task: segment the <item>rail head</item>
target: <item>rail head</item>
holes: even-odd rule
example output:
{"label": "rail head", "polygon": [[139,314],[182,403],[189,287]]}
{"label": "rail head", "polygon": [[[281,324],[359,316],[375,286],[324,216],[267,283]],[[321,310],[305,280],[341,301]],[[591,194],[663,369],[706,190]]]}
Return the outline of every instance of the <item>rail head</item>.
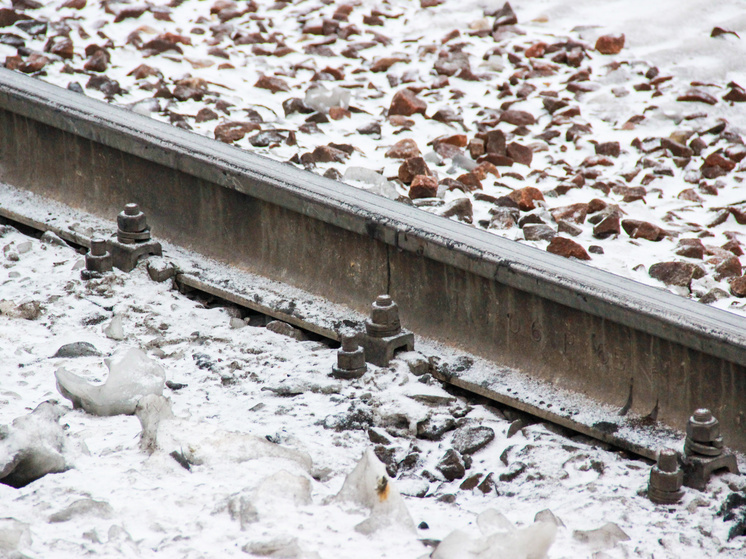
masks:
{"label": "rail head", "polygon": [[367,235],[400,249],[416,252],[424,257],[476,274],[590,314],[657,336],[746,367],[746,322],[742,317],[519,243],[461,223],[449,220],[323,177],[164,123],[6,69],[0,69],[0,108],[58,129],[197,177],[362,235]]}

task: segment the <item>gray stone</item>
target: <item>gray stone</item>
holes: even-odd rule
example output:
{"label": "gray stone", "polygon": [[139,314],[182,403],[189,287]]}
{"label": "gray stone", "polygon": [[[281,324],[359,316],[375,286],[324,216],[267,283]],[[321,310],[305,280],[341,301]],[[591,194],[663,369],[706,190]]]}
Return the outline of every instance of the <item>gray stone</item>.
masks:
{"label": "gray stone", "polygon": [[525,239],[531,241],[546,240],[550,240],[555,237],[557,233],[551,226],[544,224],[527,224],[523,227],[523,231]]}
{"label": "gray stone", "polygon": [[457,451],[450,449],[445,454],[436,467],[437,470],[444,476],[446,480],[451,481],[463,478],[465,475],[466,469],[460,455]]}
{"label": "gray stone", "polygon": [[495,438],[495,433],[492,428],[481,426],[476,427],[467,427],[457,430],[453,438],[452,444],[455,450],[462,454],[470,455],[480,450],[489,444]]}
{"label": "gray stone", "polygon": [[53,358],[73,358],[89,356],[100,356],[101,354],[90,342],[75,342],[61,346],[53,356]]}
{"label": "gray stone", "polygon": [[293,338],[299,341],[304,341],[308,339],[302,331],[282,321],[275,320],[270,322],[266,325],[266,329],[272,332]]}
{"label": "gray stone", "polygon": [[456,423],[453,418],[447,417],[449,418],[439,419],[428,418],[417,423],[417,438],[435,441],[440,441],[447,432],[455,429]]}

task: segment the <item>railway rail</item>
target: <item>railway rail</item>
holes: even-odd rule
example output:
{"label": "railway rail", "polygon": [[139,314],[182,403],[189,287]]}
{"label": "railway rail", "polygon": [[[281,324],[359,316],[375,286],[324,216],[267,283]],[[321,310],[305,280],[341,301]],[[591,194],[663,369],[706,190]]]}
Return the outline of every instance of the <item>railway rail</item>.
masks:
{"label": "railway rail", "polygon": [[[71,242],[90,247],[91,236],[54,216],[62,203],[69,215],[106,227],[128,202],[138,202],[159,239],[223,263],[208,270],[177,275],[178,284],[217,295],[331,338],[338,338],[339,325],[361,323],[377,294],[388,293],[400,306],[403,323],[421,339],[481,358],[469,366],[440,367],[436,372],[442,380],[652,458],[660,446],[674,445],[694,409],[708,407],[719,418],[727,446],[746,452],[746,331],[741,317],[553,255],[256,155],[4,69],[0,71],[0,183],[0,217],[42,230],[50,228]],[[272,282],[283,282],[301,303],[287,308],[287,299],[273,295]]]}

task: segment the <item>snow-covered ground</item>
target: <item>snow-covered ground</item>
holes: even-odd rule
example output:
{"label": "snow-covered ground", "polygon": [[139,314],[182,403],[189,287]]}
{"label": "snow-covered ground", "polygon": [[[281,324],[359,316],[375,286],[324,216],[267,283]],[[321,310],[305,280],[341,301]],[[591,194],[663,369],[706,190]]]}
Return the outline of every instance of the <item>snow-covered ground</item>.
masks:
{"label": "snow-covered ground", "polygon": [[[362,2],[189,0],[165,2],[56,0],[42,3],[17,0],[14,17],[5,12],[0,47],[6,66],[225,141],[323,173],[436,212],[547,250],[554,234],[578,242],[574,254],[589,258],[588,263],[651,285],[668,285],[671,290],[742,314],[746,284],[739,261],[746,207],[741,189],[744,173],[742,132],[746,121],[740,102],[746,95],[736,84],[746,85],[746,48],[739,34],[746,20],[740,1],[524,0],[513,5],[518,24],[493,27],[502,2],[471,0]],[[602,54],[595,48],[597,37],[622,34],[626,38],[619,54]],[[403,159],[388,157],[390,148],[402,140],[414,142],[406,156],[425,156],[402,172]],[[395,94],[408,88],[422,104],[395,115],[391,107]],[[439,191],[409,187],[415,175],[425,173],[438,177]],[[544,200],[514,208],[524,187],[538,187]],[[514,148],[479,143],[489,131],[500,131]],[[484,148],[500,154],[475,169]],[[652,264],[673,261],[681,263],[651,272]],[[13,22],[19,13],[37,20]]]}
{"label": "snow-covered ground", "polygon": [[[427,557],[438,540],[447,541],[432,556],[444,559],[483,557],[541,557],[549,545],[547,557],[742,557],[745,538],[727,539],[736,522],[716,515],[729,494],[744,495],[745,477],[727,474],[714,477],[704,492],[689,490],[679,506],[655,506],[644,495],[651,465],[598,443],[484,402],[449,393],[425,372],[412,354],[386,368],[371,367],[360,380],[342,381],[329,377],[337,352],[322,343],[274,333],[259,317],[242,316],[241,310],[183,296],[170,284],[150,281],[144,261],[130,275],[117,271],[89,282],[80,279],[83,257],[68,247],[27,237],[7,226],[0,228],[3,262],[0,272],[0,425],[8,425],[0,441],[0,472],[22,451],[44,452],[57,471],[18,489],[0,483],[0,557],[169,557],[262,556],[285,557]],[[170,399],[174,416],[149,427],[141,445],[141,422],[133,415],[98,416],[72,406],[57,389],[56,379],[75,392],[71,374],[95,384],[120,382],[120,391],[130,390],[133,378]],[[61,346],[86,341],[100,355],[56,356]],[[60,407],[44,408],[47,419],[15,421],[51,399]],[[368,450],[386,463],[385,467],[369,454],[343,492],[345,481]],[[162,409],[164,401],[151,395],[145,410]],[[127,348],[140,349],[142,353],[121,358]],[[157,387],[134,374],[144,370]],[[103,359],[112,356],[110,372]],[[439,466],[447,456],[451,467]]]}

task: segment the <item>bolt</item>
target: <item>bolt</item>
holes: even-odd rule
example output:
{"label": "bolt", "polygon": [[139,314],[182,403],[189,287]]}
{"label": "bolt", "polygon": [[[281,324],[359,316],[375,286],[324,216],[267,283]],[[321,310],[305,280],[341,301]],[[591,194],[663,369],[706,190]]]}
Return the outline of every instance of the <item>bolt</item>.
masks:
{"label": "bolt", "polygon": [[375,302],[376,306],[383,307],[387,307],[392,305],[393,303],[392,299],[389,294],[378,295]]}
{"label": "bolt", "polygon": [[660,451],[657,462],[658,467],[662,472],[671,473],[677,472],[678,464],[678,459],[676,451],[672,449],[665,449]]}
{"label": "bolt", "polygon": [[341,345],[344,352],[349,353],[353,352],[358,349],[358,344],[356,340],[353,336],[346,335],[342,337],[342,341]]}
{"label": "bolt", "polygon": [[686,429],[687,438],[692,441],[700,443],[710,444],[720,437],[720,426],[719,422],[712,414],[710,410],[702,408],[695,411],[689,419]]}
{"label": "bolt", "polygon": [[126,215],[132,216],[136,215],[140,212],[138,204],[134,203],[130,203],[125,205],[125,207],[124,211]]}
{"label": "bolt", "polygon": [[91,245],[90,254],[93,256],[104,256],[106,253],[106,240],[99,238],[95,238],[91,240]]}
{"label": "bolt", "polygon": [[394,336],[401,332],[401,326],[398,307],[389,295],[385,294],[377,297],[371,308],[370,320],[366,322],[366,330],[369,335],[379,338]]}

